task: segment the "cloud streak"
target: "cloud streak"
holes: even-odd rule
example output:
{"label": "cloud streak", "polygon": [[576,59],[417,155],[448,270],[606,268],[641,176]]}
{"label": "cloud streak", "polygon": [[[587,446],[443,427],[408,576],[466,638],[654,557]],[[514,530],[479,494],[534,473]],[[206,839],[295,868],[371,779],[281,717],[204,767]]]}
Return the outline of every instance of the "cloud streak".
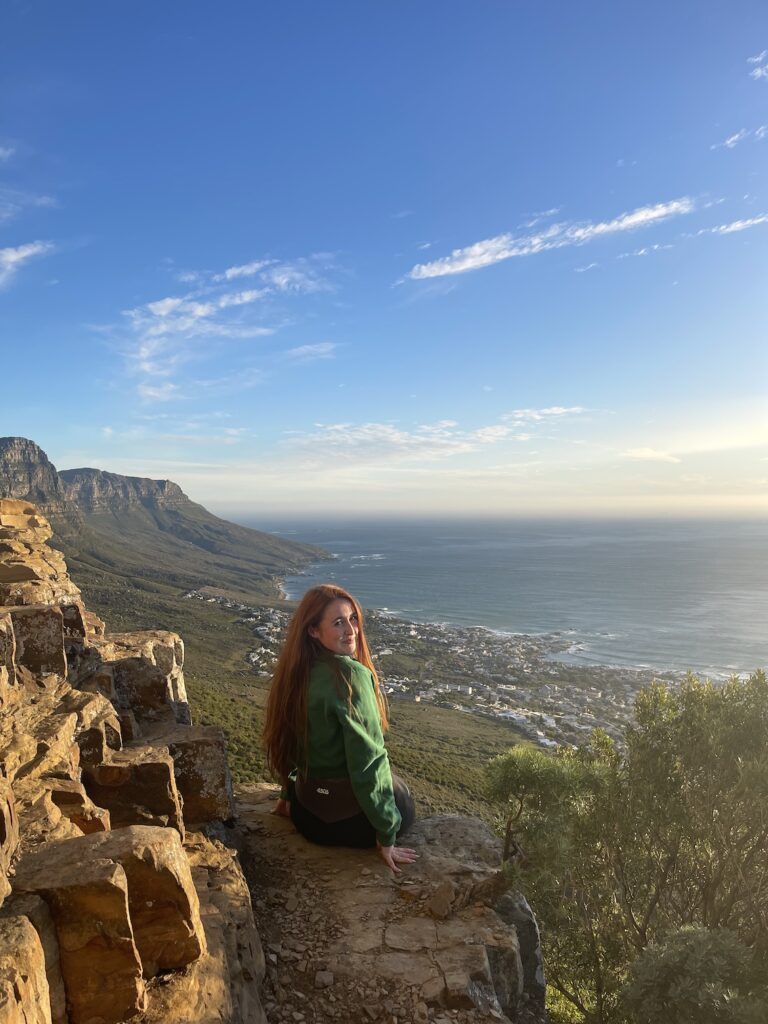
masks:
{"label": "cloud streak", "polygon": [[611,220],[599,222],[559,222],[539,232],[518,236],[508,233],[502,234],[453,251],[450,255],[431,262],[414,266],[406,276],[412,280],[421,280],[464,273],[487,267],[511,258],[534,255],[543,252],[570,246],[581,246],[597,239],[643,228],[666,221],[671,218],[691,213],[695,208],[695,201],[688,196],[670,201],[642,207],[621,214]]}
{"label": "cloud streak", "polygon": [[660,451],[649,447],[631,448],[622,453],[622,457],[635,461],[645,461],[669,463],[680,463],[681,459],[668,452]]}
{"label": "cloud streak", "polygon": [[394,423],[371,422],[359,424],[349,423],[317,424],[315,430],[293,435],[284,442],[289,449],[309,457],[314,461],[319,459],[332,465],[361,465],[440,461],[483,451],[502,443],[517,444],[533,440],[532,426],[555,419],[584,413],[583,407],[554,406],[541,409],[519,409],[502,416],[498,422],[468,430],[461,428],[457,421],[447,419],[406,428]]}
{"label": "cloud streak", "polygon": [[308,362],[320,359],[329,359],[334,358],[335,351],[338,346],[332,342],[322,342],[320,343],[303,345],[289,350],[285,354],[286,358],[298,362]]}
{"label": "cloud streak", "polygon": [[709,234],[720,235],[727,235],[740,232],[748,229],[768,223],[768,214],[761,214],[747,219],[742,219],[708,228],[701,229],[696,233],[696,237]]}
{"label": "cloud streak", "polygon": [[48,241],[36,241],[18,246],[0,249],[0,288],[8,285],[22,267],[31,260],[50,253],[54,250],[54,244]]}
{"label": "cloud streak", "polygon": [[761,125],[756,130],[741,129],[727,138],[723,142],[710,145],[710,150],[716,150],[722,148],[733,149],[742,142],[750,138],[754,141],[759,141],[765,138],[768,134],[768,125]]}
{"label": "cloud streak", "polygon": [[56,206],[56,201],[54,197],[47,195],[39,195],[21,190],[4,187],[0,187],[0,221],[6,221],[18,216],[25,210],[31,208],[48,208]]}

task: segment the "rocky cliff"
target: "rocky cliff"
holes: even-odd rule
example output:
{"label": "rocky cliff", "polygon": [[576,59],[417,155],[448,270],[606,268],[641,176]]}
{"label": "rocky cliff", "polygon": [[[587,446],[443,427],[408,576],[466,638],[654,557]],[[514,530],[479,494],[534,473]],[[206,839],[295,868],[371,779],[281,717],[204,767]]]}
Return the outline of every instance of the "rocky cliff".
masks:
{"label": "rocky cliff", "polygon": [[69,498],[66,488],[55,467],[41,448],[30,439],[19,437],[1,437],[0,442],[0,497],[24,499],[35,504],[43,514],[53,518],[68,516],[78,519],[78,511]]}
{"label": "rocky cliff", "polygon": [[[51,526],[27,501],[0,500],[0,1024],[258,1024],[275,1023],[479,1024],[486,1021],[537,1022],[544,1020],[541,954],[535,921],[524,899],[504,892],[498,840],[476,819],[450,817],[422,820],[408,837],[421,856],[415,867],[393,878],[374,851],[342,851],[313,847],[295,833],[289,821],[269,815],[274,790],[256,786],[233,798],[222,732],[193,725],[184,683],[184,645],[179,635],[163,630],[109,634],[101,620],[88,611],[60,553],[50,547]],[[269,963],[254,921],[251,895],[241,864],[249,878]]]}
{"label": "rocky cliff", "polygon": [[235,814],[223,737],[218,729],[193,727],[185,692],[182,638],[165,631],[108,635],[103,622],[88,612],[59,552],[47,545],[52,532],[45,518],[28,501],[0,500],[0,923],[0,1021],[33,1024],[112,1024],[133,1019],[160,1024],[217,1020],[243,1024],[265,1020],[258,995],[264,964],[245,880],[235,855],[204,832]]}
{"label": "rocky cliff", "polygon": [[178,590],[212,586],[245,595],[274,592],[273,579],[326,554],[318,549],[225,521],[191,500],[172,481],[123,476],[94,469],[75,469],[58,472],[46,455],[32,440],[16,437],[0,438],[0,496],[33,502],[56,525],[56,545],[62,549],[76,578],[89,587],[97,577],[106,592],[117,577],[130,581],[144,579],[167,584]]}
{"label": "rocky cliff", "polygon": [[68,500],[73,503],[83,512],[88,513],[113,511],[139,506],[155,506],[159,508],[183,508],[192,503],[179,486],[171,481],[125,476],[94,469],[84,468],[61,471],[58,475]]}

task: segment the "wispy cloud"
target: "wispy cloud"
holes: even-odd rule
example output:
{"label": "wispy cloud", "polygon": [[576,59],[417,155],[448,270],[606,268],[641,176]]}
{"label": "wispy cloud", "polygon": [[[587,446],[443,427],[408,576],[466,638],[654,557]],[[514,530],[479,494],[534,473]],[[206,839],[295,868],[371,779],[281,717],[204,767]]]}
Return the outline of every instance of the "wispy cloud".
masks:
{"label": "wispy cloud", "polygon": [[292,449],[308,452],[314,461],[318,456],[337,465],[341,462],[360,464],[441,460],[474,452],[502,441],[528,440],[528,435],[520,436],[513,427],[505,424],[494,424],[473,430],[461,430],[455,420],[443,420],[406,429],[392,423],[371,422],[360,424],[346,423],[318,424],[314,431],[293,435],[285,443]]}
{"label": "wispy cloud", "polygon": [[331,342],[322,342],[320,343],[303,345],[289,350],[284,355],[289,359],[299,362],[304,362],[313,361],[319,359],[328,359],[333,358],[338,344]]}
{"label": "wispy cloud", "polygon": [[525,220],[524,227],[531,228],[545,220],[549,220],[556,216],[560,211],[560,207],[554,207],[549,209],[532,213],[533,214],[528,215],[529,219]]}
{"label": "wispy cloud", "polygon": [[580,273],[584,273],[591,270],[599,267],[599,264],[597,262],[593,262],[587,265],[575,268],[575,272]]}
{"label": "wispy cloud", "polygon": [[718,235],[726,235],[746,230],[750,228],[768,223],[768,214],[760,214],[751,218],[736,220],[732,222],[715,226],[714,227],[701,229],[696,233],[697,237],[703,235],[711,234]]}
{"label": "wispy cloud", "polygon": [[[237,374],[227,373],[210,378],[186,379],[184,388],[167,386],[171,378],[176,378],[186,363],[206,361],[221,353],[221,346],[227,342],[251,340],[273,334],[276,328],[265,321],[269,314],[274,319],[276,302],[298,301],[301,297],[334,289],[326,274],[334,266],[331,254],[320,253],[290,261],[262,259],[231,266],[220,272],[202,271],[185,271],[183,276],[196,286],[182,294],[165,296],[123,311],[123,321],[130,335],[121,348],[142,399],[168,401],[196,391],[215,389],[223,392],[253,386],[262,379],[261,371],[252,366],[240,366]],[[293,360],[329,357],[333,347],[330,342],[295,350]],[[252,278],[253,287],[235,290],[230,286],[246,278]]]}
{"label": "wispy cloud", "polygon": [[10,146],[0,146],[0,162],[7,162],[14,156],[16,151],[14,147]]}
{"label": "wispy cloud", "polygon": [[0,288],[8,285],[21,267],[34,258],[51,253],[54,249],[53,243],[46,241],[36,241],[18,246],[0,249]]}
{"label": "wispy cloud", "polygon": [[343,466],[367,467],[373,464],[389,466],[405,463],[429,463],[489,451],[499,445],[511,445],[518,451],[520,445],[535,439],[537,431],[550,426],[555,421],[566,421],[587,411],[583,406],[552,406],[543,408],[518,409],[499,417],[498,421],[467,429],[451,418],[405,426],[395,422],[381,422],[316,424],[314,431],[292,432],[284,443],[292,452],[309,457],[313,464],[320,459],[336,468]]}
{"label": "wispy cloud", "polygon": [[747,58],[747,63],[752,64],[759,64],[763,62],[768,56],[768,49],[764,49],[758,54]]}
{"label": "wispy cloud", "polygon": [[593,223],[589,222],[556,223],[537,233],[520,236],[505,233],[453,251],[450,255],[429,263],[416,265],[406,276],[414,281],[464,273],[486,267],[510,258],[531,255],[568,246],[580,246],[599,238],[647,227],[694,211],[695,201],[687,196],[671,201],[638,208],[607,221]]}
{"label": "wispy cloud", "polygon": [[165,382],[158,385],[152,385],[145,383],[138,384],[138,392],[141,398],[161,401],[167,401],[184,397],[177,385],[171,382]]}
{"label": "wispy cloud", "polygon": [[756,80],[763,79],[768,79],[768,65],[764,65],[759,67],[754,68],[750,73],[751,77]]}
{"label": "wispy cloud", "polygon": [[586,408],[579,406],[566,407],[560,406],[550,406],[552,407],[518,409],[505,415],[502,419],[520,422],[537,422],[570,416],[578,416],[587,412]]}
{"label": "wispy cloud", "polygon": [[716,150],[722,148],[733,149],[740,143],[750,138],[754,141],[760,141],[768,135],[768,125],[762,125],[753,130],[742,129],[728,137],[723,142],[712,144],[709,150]]}
{"label": "wispy cloud", "polygon": [[656,252],[673,249],[673,245],[669,244],[660,244],[655,244],[643,247],[627,252],[619,254],[616,258],[621,259],[636,257],[643,257]]}
{"label": "wispy cloud", "polygon": [[622,453],[622,457],[632,460],[639,461],[645,461],[669,463],[680,463],[681,459],[668,452],[661,451],[648,447],[642,447],[629,449]]}
{"label": "wispy cloud", "polygon": [[238,278],[254,276],[268,266],[276,262],[275,260],[267,259],[262,259],[249,262],[245,264],[232,266],[220,273],[213,275],[213,281],[230,281]]}
{"label": "wispy cloud", "polygon": [[5,187],[0,187],[0,221],[9,220],[19,215],[25,210],[31,208],[47,208],[56,206],[56,199],[49,195],[44,195],[27,192],[22,190]]}
{"label": "wispy cloud", "polygon": [[721,148],[733,149],[742,141],[748,137],[751,133],[746,129],[740,129],[720,143],[715,143],[710,146],[711,151]]}

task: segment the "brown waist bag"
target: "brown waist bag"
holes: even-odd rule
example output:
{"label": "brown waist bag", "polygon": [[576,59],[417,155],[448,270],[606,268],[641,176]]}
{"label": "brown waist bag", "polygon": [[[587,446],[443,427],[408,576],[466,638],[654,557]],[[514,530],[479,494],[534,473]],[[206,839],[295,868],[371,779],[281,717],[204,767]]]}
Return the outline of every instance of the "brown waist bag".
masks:
{"label": "brown waist bag", "polygon": [[295,795],[300,804],[308,811],[328,824],[352,817],[362,811],[355,795],[349,778],[326,779],[312,778],[303,779],[300,775],[295,782]]}

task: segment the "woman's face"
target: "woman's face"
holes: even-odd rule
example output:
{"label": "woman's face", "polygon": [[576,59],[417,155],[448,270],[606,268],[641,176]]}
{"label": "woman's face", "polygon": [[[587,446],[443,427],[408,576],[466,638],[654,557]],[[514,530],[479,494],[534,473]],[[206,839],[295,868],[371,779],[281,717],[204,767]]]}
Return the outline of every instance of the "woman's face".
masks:
{"label": "woman's face", "polygon": [[320,621],[316,627],[310,627],[309,632],[310,636],[319,641],[326,649],[335,654],[355,656],[357,652],[357,645],[359,630],[358,618],[354,606],[348,601],[344,599],[335,599],[327,605]]}

